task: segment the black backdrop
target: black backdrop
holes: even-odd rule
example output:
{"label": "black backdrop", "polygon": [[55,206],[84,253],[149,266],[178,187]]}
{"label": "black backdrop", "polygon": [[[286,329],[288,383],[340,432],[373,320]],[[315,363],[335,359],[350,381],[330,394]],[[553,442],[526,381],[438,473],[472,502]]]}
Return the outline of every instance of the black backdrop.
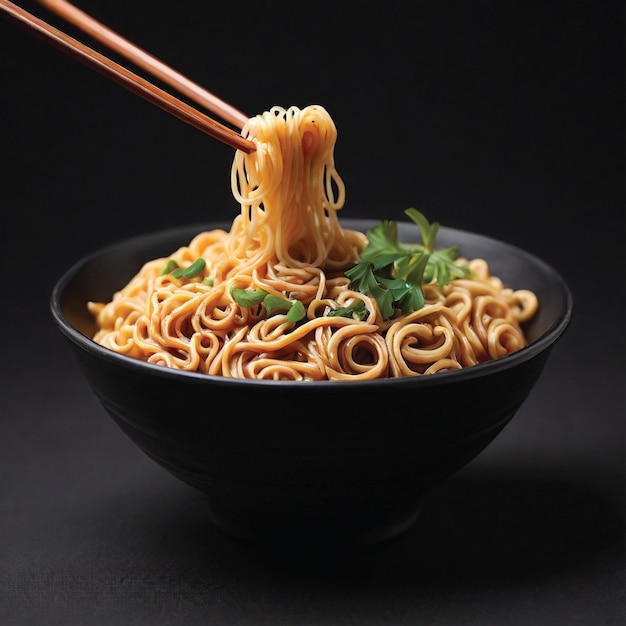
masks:
{"label": "black backdrop", "polygon": [[[0,19],[1,268],[3,279],[0,444],[0,624],[95,623],[397,623],[622,624],[624,620],[624,4],[615,0],[439,0],[290,3],[141,0],[111,2],[84,0],[78,6],[251,116],[278,105],[323,104],[338,125],[336,164],[348,190],[344,216],[401,219],[411,205],[445,225],[480,232],[524,247],[552,264],[568,281],[575,297],[574,318],[536,390],[512,423],[483,455],[436,493],[418,528],[386,551],[360,558],[358,568],[335,563],[304,567],[249,552],[205,528],[202,505],[188,491],[142,456],[113,426],[86,389],[48,313],[48,296],[57,277],[82,255],[121,238],[184,223],[231,219],[238,212],[228,181],[234,151],[154,107],[7,22]],[[102,50],[32,1],[19,5]]]}

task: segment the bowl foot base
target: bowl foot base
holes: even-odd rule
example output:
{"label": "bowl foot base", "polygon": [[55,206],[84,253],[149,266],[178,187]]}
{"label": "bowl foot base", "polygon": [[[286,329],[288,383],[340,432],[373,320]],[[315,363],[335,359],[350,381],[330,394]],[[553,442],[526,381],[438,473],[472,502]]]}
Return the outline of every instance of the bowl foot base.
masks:
{"label": "bowl foot base", "polygon": [[306,543],[311,545],[330,544],[359,545],[376,544],[390,540],[402,534],[414,525],[422,510],[421,500],[381,507],[374,510],[346,510],[307,514],[278,511],[246,511],[223,506],[207,498],[210,521],[223,532],[236,539],[251,542],[267,542],[299,545]]}

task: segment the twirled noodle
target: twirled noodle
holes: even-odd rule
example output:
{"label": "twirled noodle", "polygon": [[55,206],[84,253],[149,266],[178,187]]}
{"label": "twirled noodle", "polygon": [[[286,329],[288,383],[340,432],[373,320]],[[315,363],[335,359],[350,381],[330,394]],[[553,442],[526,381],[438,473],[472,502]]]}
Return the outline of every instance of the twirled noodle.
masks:
{"label": "twirled noodle", "polygon": [[[342,228],[337,216],[345,201],[345,189],[333,163],[336,127],[323,107],[312,106],[301,109],[276,107],[249,120],[242,133],[257,144],[253,153],[236,152],[232,169],[231,188],[242,209],[228,231],[219,229],[203,232],[165,258],[151,260],[107,303],[88,303],[99,327],[93,340],[114,351],[158,365],[224,377],[302,381],[325,380],[361,380],[422,375],[472,366],[518,350],[526,344],[521,325],[533,316],[538,305],[534,292],[506,288],[498,278],[490,275],[487,261],[458,259],[472,270],[471,278],[457,279],[443,286],[431,282],[423,287],[426,303],[420,310],[383,320],[375,299],[352,289],[344,271],[356,264],[367,241],[365,234]],[[294,322],[281,310],[269,316],[263,304],[241,305],[232,290],[261,290],[285,300],[302,302],[305,318]],[[189,268],[199,258],[206,263],[202,271],[190,277],[161,272],[167,260],[174,260],[179,268]],[[364,304],[363,319],[328,315],[329,311],[355,304],[357,300]]]}

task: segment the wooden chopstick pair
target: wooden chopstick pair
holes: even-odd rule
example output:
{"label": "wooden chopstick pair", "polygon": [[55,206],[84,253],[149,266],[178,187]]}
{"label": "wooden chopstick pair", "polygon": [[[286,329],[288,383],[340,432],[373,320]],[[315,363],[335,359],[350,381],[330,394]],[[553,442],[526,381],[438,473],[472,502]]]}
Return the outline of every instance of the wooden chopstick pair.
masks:
{"label": "wooden chopstick pair", "polygon": [[[194,127],[236,149],[249,153],[256,149],[256,145],[228,127],[216,121],[134,73],[22,9],[8,0],[0,0],[0,13],[25,30],[139,96]],[[37,0],[42,4],[102,43],[106,45],[172,87],[235,126],[241,128],[248,120],[247,116],[174,70],[64,0]]]}

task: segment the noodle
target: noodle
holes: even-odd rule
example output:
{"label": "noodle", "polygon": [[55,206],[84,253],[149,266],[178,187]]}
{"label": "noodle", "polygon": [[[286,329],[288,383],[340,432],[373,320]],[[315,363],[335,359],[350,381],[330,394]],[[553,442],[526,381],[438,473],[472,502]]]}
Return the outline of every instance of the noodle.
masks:
{"label": "noodle", "polygon": [[[276,108],[250,119],[241,133],[254,141],[258,149],[250,154],[236,151],[231,174],[232,193],[242,208],[228,231],[219,229],[200,233],[169,257],[148,261],[134,278],[107,303],[87,303],[98,324],[93,340],[109,349],[143,361],[172,368],[234,378],[306,381],[323,380],[362,380],[423,375],[469,367],[517,351],[527,343],[521,325],[535,314],[538,304],[534,292],[506,288],[498,278],[491,276],[485,259],[455,261],[468,266],[472,275],[440,285],[434,282],[424,285],[424,307],[384,319],[374,298],[353,288],[344,272],[358,263],[368,237],[363,233],[342,228],[336,215],[345,203],[345,188],[333,162],[337,131],[328,113],[320,106]],[[362,303],[362,316],[328,315],[331,311]],[[243,304],[236,294],[266,294],[266,300]],[[289,309],[295,301],[302,304],[301,318],[291,319]],[[270,297],[277,298],[278,309],[270,313]],[[164,272],[166,261],[179,270]],[[198,264],[200,271],[189,274]]]}

